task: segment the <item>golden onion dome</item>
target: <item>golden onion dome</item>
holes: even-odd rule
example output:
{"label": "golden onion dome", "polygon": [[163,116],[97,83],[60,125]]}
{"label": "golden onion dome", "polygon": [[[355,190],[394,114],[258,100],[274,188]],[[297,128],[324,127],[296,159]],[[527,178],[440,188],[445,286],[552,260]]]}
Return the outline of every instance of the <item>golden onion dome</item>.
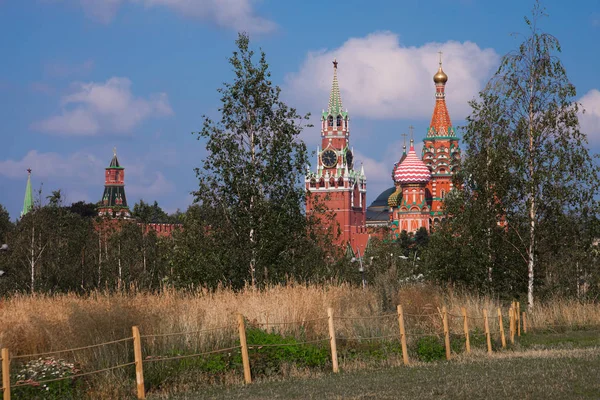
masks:
{"label": "golden onion dome", "polygon": [[448,77],[444,72],[440,62],[440,64],[439,68],[437,72],[434,76],[433,79],[436,84],[446,84]]}

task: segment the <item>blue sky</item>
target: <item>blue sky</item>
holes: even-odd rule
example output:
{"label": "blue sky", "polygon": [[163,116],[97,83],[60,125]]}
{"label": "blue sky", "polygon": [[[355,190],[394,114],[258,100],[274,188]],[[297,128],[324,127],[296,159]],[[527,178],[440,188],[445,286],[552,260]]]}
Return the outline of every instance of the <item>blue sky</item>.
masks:
{"label": "blue sky", "polygon": [[[28,168],[33,168],[33,186],[48,195],[51,190],[62,189],[68,202],[101,200],[104,171],[116,145],[121,163],[126,167],[126,189],[130,206],[140,199],[157,202],[169,212],[188,207],[197,183],[193,170],[205,154],[203,145],[190,132],[200,129],[203,114],[215,116],[220,103],[216,89],[233,78],[227,60],[233,50],[238,30],[250,32],[252,46],[265,50],[275,83],[282,87],[284,99],[302,113],[317,115],[327,104],[332,72],[331,59],[338,58],[342,99],[351,116],[351,138],[357,161],[365,163],[369,202],[391,183],[390,172],[401,151],[401,134],[414,124],[416,141],[423,139],[435,104],[432,77],[437,67],[437,51],[444,53],[444,70],[448,74],[447,101],[454,126],[462,125],[469,110],[467,104],[492,74],[502,56],[519,45],[519,38],[510,34],[527,31],[522,17],[530,13],[533,1],[507,0],[500,3],[480,0],[372,1],[347,0],[342,2],[253,0],[0,0],[0,136],[0,201],[16,219],[22,206]],[[600,0],[560,1],[543,1],[550,18],[542,19],[541,28],[559,38],[563,49],[561,58],[587,112],[580,119],[593,153],[600,151],[600,51]],[[319,144],[319,131],[313,127],[302,134],[311,150]]]}

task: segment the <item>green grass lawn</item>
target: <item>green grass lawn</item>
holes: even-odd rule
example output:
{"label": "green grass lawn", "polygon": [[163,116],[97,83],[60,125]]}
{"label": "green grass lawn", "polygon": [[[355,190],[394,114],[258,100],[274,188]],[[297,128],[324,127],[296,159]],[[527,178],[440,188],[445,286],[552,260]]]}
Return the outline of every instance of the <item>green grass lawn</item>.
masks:
{"label": "green grass lawn", "polygon": [[297,378],[256,380],[253,384],[245,386],[240,384],[208,386],[193,393],[152,395],[150,399],[375,399],[503,399],[509,398],[550,400],[555,399],[600,399],[600,382],[597,378],[597,373],[600,369],[600,330],[582,330],[565,332],[544,331],[523,335],[516,344],[489,357],[485,352],[485,346],[480,346],[471,356],[453,355],[453,361],[440,361],[428,363],[418,362],[408,367],[367,368],[359,371],[343,372],[336,374],[315,371],[311,377]]}
{"label": "green grass lawn", "polygon": [[324,374],[316,378],[261,382],[246,386],[212,387],[195,394],[175,395],[166,397],[173,400],[194,399],[424,399],[505,399],[509,398],[530,399],[600,399],[600,381],[597,376],[600,366],[600,348],[570,350],[536,350],[523,353],[506,352],[487,358],[484,354],[462,357],[450,362],[424,363],[409,367],[399,367],[338,374]]}

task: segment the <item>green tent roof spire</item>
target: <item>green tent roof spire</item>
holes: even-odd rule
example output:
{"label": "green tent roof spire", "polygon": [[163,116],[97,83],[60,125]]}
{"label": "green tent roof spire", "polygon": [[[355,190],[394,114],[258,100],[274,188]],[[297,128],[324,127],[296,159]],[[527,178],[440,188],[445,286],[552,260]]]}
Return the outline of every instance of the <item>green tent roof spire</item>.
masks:
{"label": "green tent roof spire", "polygon": [[114,147],[113,150],[113,157],[109,165],[109,168],[121,168],[121,167],[117,158],[117,154],[116,147]]}
{"label": "green tent roof spire", "polygon": [[21,217],[22,217],[26,214],[33,209],[33,197],[31,185],[31,169],[28,169],[28,176],[25,195],[24,200],[22,213],[21,211]]}
{"label": "green tent roof spire", "polygon": [[332,88],[331,90],[327,112],[324,113],[324,116],[328,115],[337,116],[339,115],[346,116],[347,113],[344,112],[341,98],[338,80],[337,75],[337,69],[338,63],[336,59],[334,59],[333,64],[334,68]]}

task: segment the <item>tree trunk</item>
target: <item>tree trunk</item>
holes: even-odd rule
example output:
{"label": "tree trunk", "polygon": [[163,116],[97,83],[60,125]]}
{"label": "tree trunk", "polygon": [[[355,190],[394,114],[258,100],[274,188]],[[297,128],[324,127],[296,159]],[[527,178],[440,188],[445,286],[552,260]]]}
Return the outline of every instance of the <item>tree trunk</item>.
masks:
{"label": "tree trunk", "polygon": [[[250,217],[250,228],[249,237],[251,249],[251,257],[249,266],[251,278],[251,285],[254,290],[256,287],[256,241],[254,225],[255,222],[253,213],[254,211],[254,205],[255,199],[253,194],[250,199],[249,211]],[[253,130],[251,130],[250,144],[251,148],[251,157],[253,165],[256,165],[256,162],[255,135]]]}
{"label": "tree trunk", "polygon": [[97,287],[100,288],[101,280],[101,273],[102,253],[102,249],[101,234],[100,232],[98,236],[99,240],[99,249],[98,268],[98,280]]}
{"label": "tree trunk", "polygon": [[534,154],[535,150],[534,146],[533,123],[534,114],[533,113],[533,104],[530,100],[529,111],[529,124],[528,128],[529,144],[529,158],[528,163],[530,186],[530,191],[529,195],[530,199],[529,212],[529,230],[530,236],[528,260],[528,309],[531,311],[534,305],[534,297],[533,293],[534,287],[535,248],[536,232],[536,183],[534,177],[534,162],[535,158]]}
{"label": "tree trunk", "polygon": [[121,256],[121,248],[120,241],[119,239],[118,246],[118,291],[121,291],[122,283],[122,275]]}
{"label": "tree trunk", "polygon": [[32,227],[31,246],[31,256],[30,260],[31,274],[31,293],[34,294],[35,290],[35,259],[34,255],[35,237],[35,227]]}

